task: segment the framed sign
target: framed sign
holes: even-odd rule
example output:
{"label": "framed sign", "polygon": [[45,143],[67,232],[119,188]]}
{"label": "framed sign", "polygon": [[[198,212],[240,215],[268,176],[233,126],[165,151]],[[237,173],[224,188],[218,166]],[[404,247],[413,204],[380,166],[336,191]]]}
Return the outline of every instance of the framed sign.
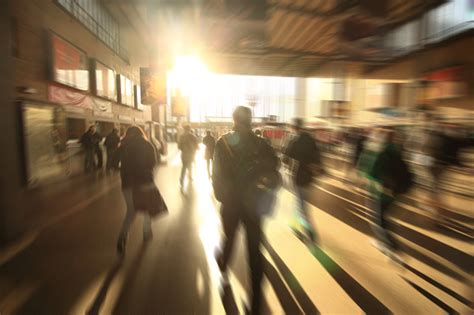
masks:
{"label": "framed sign", "polygon": [[134,107],[134,90],[132,81],[123,75],[118,75],[119,100],[120,103],[127,106]]}
{"label": "framed sign", "polygon": [[85,52],[53,33],[50,33],[51,57],[51,66],[52,80],[59,83],[84,91],[89,91],[89,75],[87,57]]}
{"label": "framed sign", "polygon": [[97,96],[103,97],[113,101],[117,101],[117,93],[116,74],[114,70],[102,63],[96,60],[92,60],[92,68],[94,69],[95,79],[95,91]]}
{"label": "framed sign", "polygon": [[145,106],[142,104],[141,97],[141,89],[139,85],[135,85],[134,88],[134,90],[135,108],[141,111],[143,111],[145,110]]}
{"label": "framed sign", "polygon": [[425,73],[423,79],[425,82],[425,97],[429,100],[437,100],[461,97],[465,96],[467,93],[467,86],[465,78],[465,68],[461,66],[457,66],[453,67],[449,67],[438,70]]}
{"label": "framed sign", "polygon": [[164,71],[156,71],[151,68],[140,68],[140,76],[141,98],[141,104],[151,105],[156,103],[161,104],[166,104],[167,91],[167,87],[166,74]]}
{"label": "framed sign", "polygon": [[28,186],[32,187],[40,185],[43,183],[67,177],[70,172],[68,155],[66,145],[67,136],[66,127],[66,117],[65,112],[61,107],[47,104],[26,101],[21,103],[22,138],[24,147],[23,150],[24,154],[26,182]]}
{"label": "framed sign", "polygon": [[171,100],[171,112],[172,116],[177,117],[184,117],[188,116],[188,107],[189,99],[179,94],[177,95],[172,97]]}

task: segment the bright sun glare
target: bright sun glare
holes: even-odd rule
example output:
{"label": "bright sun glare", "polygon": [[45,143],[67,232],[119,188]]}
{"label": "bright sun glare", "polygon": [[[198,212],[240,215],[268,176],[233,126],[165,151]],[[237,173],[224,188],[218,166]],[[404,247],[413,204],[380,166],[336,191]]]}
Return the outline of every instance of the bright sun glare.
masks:
{"label": "bright sun glare", "polygon": [[176,57],[174,66],[171,72],[172,79],[173,83],[173,88],[180,90],[182,94],[188,96],[192,95],[196,91],[202,91],[203,84],[205,84],[205,80],[204,80],[208,73],[207,67],[198,57],[193,55],[187,56],[178,56]]}

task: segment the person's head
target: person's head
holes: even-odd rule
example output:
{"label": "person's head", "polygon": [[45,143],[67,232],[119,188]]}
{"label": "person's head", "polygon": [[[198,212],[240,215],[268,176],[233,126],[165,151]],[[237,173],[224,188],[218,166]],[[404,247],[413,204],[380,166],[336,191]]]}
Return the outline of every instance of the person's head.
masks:
{"label": "person's head", "polygon": [[118,134],[119,130],[117,128],[113,128],[111,132],[114,134]]}
{"label": "person's head", "polygon": [[255,131],[255,135],[259,136],[260,138],[262,135],[262,131],[260,129],[256,129]]}
{"label": "person's head", "polygon": [[91,125],[88,130],[88,132],[93,134],[94,133],[96,132],[96,126],[95,125]]}
{"label": "person's head", "polygon": [[190,125],[184,125],[183,127],[184,133],[188,133],[187,134],[191,133],[191,129]]}
{"label": "person's head", "polygon": [[233,111],[234,130],[239,131],[251,131],[251,127],[252,115],[251,110],[249,107],[243,106],[239,106]]}
{"label": "person's head", "polygon": [[207,136],[211,136],[211,131],[209,130],[207,130],[206,133]]}
{"label": "person's head", "polygon": [[295,132],[299,132],[303,130],[304,124],[304,120],[301,118],[293,118],[291,126],[292,128]]}
{"label": "person's head", "polygon": [[128,128],[125,135],[125,138],[129,139],[138,137],[145,138],[146,138],[144,131],[139,127],[137,126],[132,126]]}

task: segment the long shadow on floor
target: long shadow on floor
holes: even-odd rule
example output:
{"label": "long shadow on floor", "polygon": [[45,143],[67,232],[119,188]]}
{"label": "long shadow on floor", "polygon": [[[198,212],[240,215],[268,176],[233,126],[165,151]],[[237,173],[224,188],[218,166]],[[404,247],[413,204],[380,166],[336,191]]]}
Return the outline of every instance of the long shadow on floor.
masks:
{"label": "long shadow on floor", "polygon": [[[302,309],[304,314],[320,314],[319,311],[292,272],[281,258],[274,250],[268,242],[269,241],[264,241],[264,245],[275,264],[276,267],[282,276],[288,287]],[[282,296],[282,285],[286,289],[283,283],[279,284],[275,276],[276,270],[272,271],[270,267],[266,271],[266,275],[272,284],[278,296]],[[294,314],[295,310],[285,310],[285,313],[290,314]],[[288,300],[281,306],[289,305]],[[267,260],[267,267],[271,264]],[[291,297],[290,291],[286,293]]]}
{"label": "long shadow on floor", "polygon": [[196,210],[196,195],[191,188],[182,198],[167,201],[171,213],[165,221],[158,220],[154,225],[154,230],[162,230],[161,236],[154,239],[144,260],[136,271],[129,273],[113,311],[114,314],[210,314],[211,310],[210,305],[211,296],[209,272],[205,253],[199,235],[199,217]]}
{"label": "long shadow on floor", "polygon": [[220,297],[225,311],[227,315],[237,315],[239,314],[239,310],[236,302],[235,299],[234,293],[230,284],[223,287],[220,293]]}
{"label": "long shadow on floor", "polygon": [[86,313],[88,315],[94,315],[99,314],[100,309],[107,295],[107,293],[112,282],[119,271],[121,269],[123,261],[120,259],[113,266],[108,273],[102,284],[100,289],[96,297],[95,297],[93,302],[89,308]]}

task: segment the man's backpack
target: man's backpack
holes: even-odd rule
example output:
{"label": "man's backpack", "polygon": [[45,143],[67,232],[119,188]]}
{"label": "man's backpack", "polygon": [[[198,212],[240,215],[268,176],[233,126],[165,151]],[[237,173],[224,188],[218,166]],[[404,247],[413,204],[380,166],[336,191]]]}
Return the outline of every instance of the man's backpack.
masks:
{"label": "man's backpack", "polygon": [[223,136],[223,141],[227,151],[233,163],[234,186],[237,191],[235,192],[244,205],[247,210],[255,212],[259,216],[272,214],[276,197],[276,193],[282,182],[281,176],[278,170],[278,160],[268,143],[264,139],[251,135],[249,140],[244,147],[236,148],[231,145],[228,137],[231,137],[236,134],[231,134]]}

